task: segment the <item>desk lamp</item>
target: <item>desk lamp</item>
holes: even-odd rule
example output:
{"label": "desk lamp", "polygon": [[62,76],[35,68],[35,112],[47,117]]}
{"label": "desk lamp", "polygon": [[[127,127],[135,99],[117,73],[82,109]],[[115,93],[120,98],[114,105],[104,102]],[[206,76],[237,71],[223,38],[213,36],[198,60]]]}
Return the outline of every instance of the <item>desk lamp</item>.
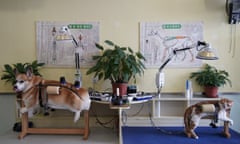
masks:
{"label": "desk lamp", "polygon": [[[79,51],[76,49],[80,48],[80,46],[79,42],[78,42],[70,31],[69,27],[68,26],[64,26],[60,28],[59,33],[60,34],[56,35],[55,42],[54,42],[56,46],[56,41],[71,40],[73,44],[73,45],[75,48],[75,66],[76,70],[74,86],[77,88],[80,88],[82,85],[82,83],[80,69],[80,60]],[[80,37],[79,38],[80,40]]]}
{"label": "desk lamp", "polygon": [[[173,57],[177,55],[177,54],[182,52],[188,50],[195,48],[196,48],[198,52],[196,57],[197,59],[210,60],[217,60],[218,58],[214,49],[210,47],[209,43],[198,41],[197,44],[192,44],[194,45],[184,48],[178,49],[174,49],[171,54],[170,54],[166,60],[160,67],[157,73],[156,74],[156,79],[155,79],[157,90],[158,91],[157,94],[158,98],[160,98],[161,89],[164,85],[165,81],[165,77],[163,72],[162,72],[166,65],[170,62]],[[160,110],[160,103],[158,103],[157,107],[159,107],[156,109]],[[160,117],[160,113],[158,111],[158,113]]]}

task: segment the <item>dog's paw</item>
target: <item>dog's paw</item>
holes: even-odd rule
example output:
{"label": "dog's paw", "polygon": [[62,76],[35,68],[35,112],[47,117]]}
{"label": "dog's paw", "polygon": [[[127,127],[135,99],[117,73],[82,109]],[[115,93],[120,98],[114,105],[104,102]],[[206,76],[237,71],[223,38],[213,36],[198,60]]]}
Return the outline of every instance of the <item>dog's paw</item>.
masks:
{"label": "dog's paw", "polygon": [[48,116],[49,114],[49,112],[44,112],[44,116]]}
{"label": "dog's paw", "polygon": [[28,111],[26,107],[24,107],[19,110],[21,111],[19,112],[24,113]]}

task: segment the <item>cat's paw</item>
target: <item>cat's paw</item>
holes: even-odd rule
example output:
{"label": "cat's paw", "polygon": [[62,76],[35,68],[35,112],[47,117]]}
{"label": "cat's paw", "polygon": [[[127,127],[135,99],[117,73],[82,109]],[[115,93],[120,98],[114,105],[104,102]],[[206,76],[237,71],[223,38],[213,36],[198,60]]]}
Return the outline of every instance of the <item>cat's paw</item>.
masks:
{"label": "cat's paw", "polygon": [[230,125],[232,126],[233,124],[233,120],[229,120]]}
{"label": "cat's paw", "polygon": [[196,139],[199,139],[199,137],[197,136],[193,137]]}

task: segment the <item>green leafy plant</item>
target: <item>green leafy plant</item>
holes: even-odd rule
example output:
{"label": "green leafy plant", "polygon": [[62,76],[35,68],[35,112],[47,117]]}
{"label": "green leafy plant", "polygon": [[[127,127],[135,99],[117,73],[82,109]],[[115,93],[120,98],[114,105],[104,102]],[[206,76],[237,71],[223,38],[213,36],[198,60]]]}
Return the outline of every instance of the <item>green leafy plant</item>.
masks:
{"label": "green leafy plant", "polygon": [[96,42],[96,46],[102,53],[101,55],[97,55],[93,56],[93,60],[95,60],[96,64],[88,70],[86,74],[88,75],[94,73],[95,73],[94,77],[98,77],[99,80],[104,79],[104,80],[108,79],[113,83],[127,83],[132,77],[136,82],[136,75],[140,75],[141,76],[144,72],[145,66],[143,62],[144,60],[145,62],[145,57],[139,52],[133,52],[133,50],[129,47],[121,47],[115,44],[111,41],[109,40],[105,40],[107,41],[103,41],[111,48],[103,48],[105,47],[101,45],[97,43]]}
{"label": "green leafy plant", "polygon": [[26,71],[30,68],[31,68],[34,75],[38,75],[42,76],[41,75],[39,72],[39,68],[45,65],[43,64],[45,63],[38,63],[37,60],[35,60],[31,63],[27,63],[29,62],[23,63],[18,63],[10,65],[11,64],[5,64],[4,67],[3,73],[1,77],[1,80],[5,80],[7,84],[8,83],[11,83],[13,85],[15,81],[15,70],[16,70],[20,73],[26,73]]}
{"label": "green leafy plant", "polygon": [[206,64],[204,68],[201,70],[196,72],[192,72],[190,76],[191,79],[195,79],[196,82],[201,86],[209,86],[220,87],[225,85],[228,84],[231,86],[232,86],[231,80],[229,78],[229,73],[224,70],[220,70],[216,69],[216,67],[211,66],[207,64]]}

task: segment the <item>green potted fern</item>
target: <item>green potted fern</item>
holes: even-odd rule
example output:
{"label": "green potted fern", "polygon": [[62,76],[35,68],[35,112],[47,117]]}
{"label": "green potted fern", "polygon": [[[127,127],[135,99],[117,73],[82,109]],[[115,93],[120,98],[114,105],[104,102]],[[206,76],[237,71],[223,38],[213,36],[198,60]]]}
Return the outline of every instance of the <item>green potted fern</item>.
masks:
{"label": "green potted fern", "polygon": [[223,85],[230,84],[228,85],[232,86],[231,80],[229,78],[229,74],[227,71],[223,70],[219,70],[215,67],[208,64],[206,64],[201,71],[193,72],[190,74],[190,78],[195,80],[196,81],[198,85],[202,86],[204,89],[204,94],[209,97],[216,98],[214,97],[218,97],[218,87],[225,86]]}
{"label": "green potted fern", "polygon": [[110,80],[113,86],[113,93],[116,94],[116,87],[119,87],[119,85],[124,86],[124,88],[119,88],[120,90],[120,95],[126,95],[127,91],[127,85],[131,78],[133,78],[134,82],[136,82],[136,75],[137,75],[141,76],[144,72],[145,66],[143,62],[144,60],[145,62],[145,57],[139,52],[135,52],[129,47],[122,47],[116,44],[109,40],[104,41],[107,47],[105,47],[97,43],[96,42],[96,47],[101,51],[101,55],[96,55],[92,57],[96,62],[96,64],[89,69],[86,74],[88,75],[90,74],[94,74],[94,77],[98,77],[99,80],[103,79],[104,80]]}
{"label": "green potted fern", "polygon": [[16,70],[20,73],[26,73],[27,69],[30,68],[31,68],[34,75],[38,75],[42,76],[41,75],[39,72],[39,68],[45,65],[43,64],[45,63],[38,63],[37,60],[32,61],[34,62],[28,63],[29,62],[23,63],[9,64],[5,64],[4,67],[3,73],[1,77],[1,80],[5,80],[6,83],[11,83],[13,85],[15,81],[15,70]]}

